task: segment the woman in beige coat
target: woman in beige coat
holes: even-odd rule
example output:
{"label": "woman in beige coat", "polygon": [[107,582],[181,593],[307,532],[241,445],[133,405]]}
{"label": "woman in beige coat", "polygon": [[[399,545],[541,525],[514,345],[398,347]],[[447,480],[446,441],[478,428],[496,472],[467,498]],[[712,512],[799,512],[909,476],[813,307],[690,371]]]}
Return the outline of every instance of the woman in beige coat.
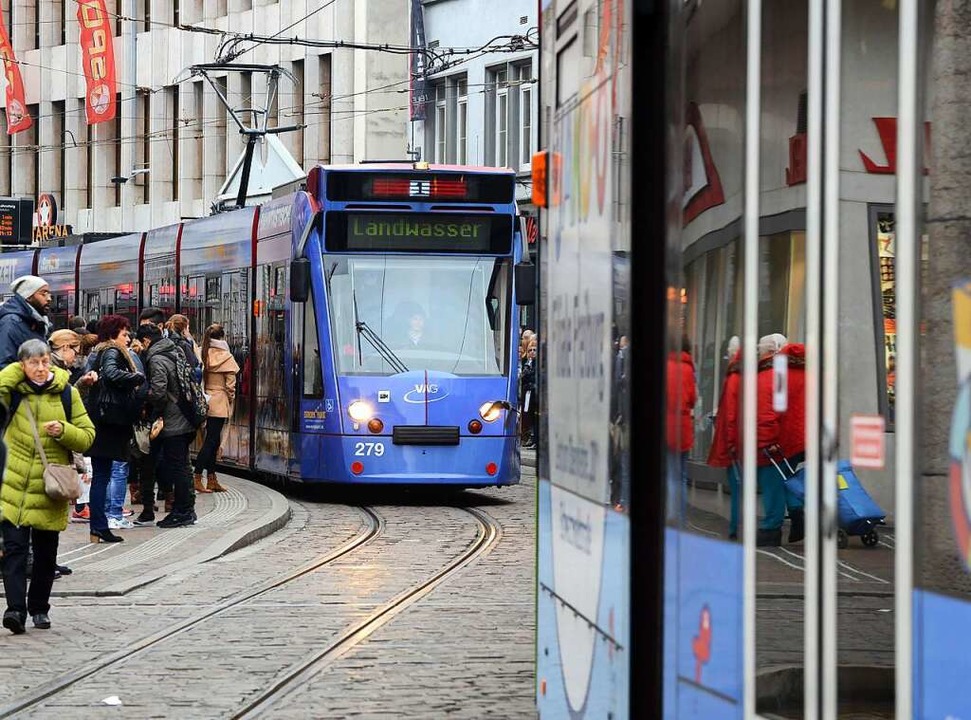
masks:
{"label": "woman in beige coat", "polygon": [[[240,369],[232,355],[226,341],[223,326],[214,323],[206,329],[202,346],[202,357],[204,369],[203,383],[205,391],[210,397],[204,443],[196,459],[194,471],[194,484],[196,492],[225,492],[225,488],[219,484],[215,471],[217,452],[219,448],[222,430],[232,413],[235,396],[237,375]],[[203,470],[207,472],[207,486],[203,486],[202,477]]]}

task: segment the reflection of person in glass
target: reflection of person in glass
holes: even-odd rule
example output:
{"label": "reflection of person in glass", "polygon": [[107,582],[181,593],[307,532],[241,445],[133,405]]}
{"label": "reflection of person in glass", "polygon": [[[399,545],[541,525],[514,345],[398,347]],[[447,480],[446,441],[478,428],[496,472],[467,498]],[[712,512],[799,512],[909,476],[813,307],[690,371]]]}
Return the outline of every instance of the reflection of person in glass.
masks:
{"label": "reflection of person in glass", "polygon": [[[800,343],[788,343],[778,352],[787,358],[787,410],[779,415],[779,449],[787,461],[789,467],[796,468],[805,461],[805,346]],[[791,523],[788,538],[788,543],[796,543],[804,538],[805,532],[803,498],[790,491],[788,483],[785,487],[785,499]]]}
{"label": "reflection of person in glass", "polygon": [[733,336],[728,343],[726,359],[728,363],[716,414],[713,440],[707,462],[712,467],[727,468],[727,479],[731,495],[730,500],[729,539],[737,540],[739,509],[739,474],[737,448],[738,427],[739,393],[741,381],[740,342],[738,336]]}
{"label": "reflection of person in glass", "polygon": [[616,343],[612,381],[610,438],[611,442],[611,501],[617,511],[623,510],[629,506],[630,499],[629,444],[629,422],[630,404],[628,395],[629,387],[629,341],[627,335],[621,335]]}
{"label": "reflection of person in glass", "polygon": [[680,351],[674,350],[669,353],[667,364],[667,383],[666,434],[669,453],[668,517],[671,519],[683,517],[687,457],[694,444],[694,433],[693,410],[698,398],[693,360],[690,351],[690,342],[686,336],[682,339]]}
{"label": "reflection of person in glass", "polygon": [[[780,434],[780,416],[773,408],[774,373],[773,358],[786,343],[784,336],[776,334],[762,337],[758,344],[757,405],[757,483],[761,494],[764,514],[757,533],[757,544],[761,546],[781,546],[782,527],[786,509],[786,482],[772,461],[773,455],[779,460]],[[743,437],[740,428],[737,437]]]}

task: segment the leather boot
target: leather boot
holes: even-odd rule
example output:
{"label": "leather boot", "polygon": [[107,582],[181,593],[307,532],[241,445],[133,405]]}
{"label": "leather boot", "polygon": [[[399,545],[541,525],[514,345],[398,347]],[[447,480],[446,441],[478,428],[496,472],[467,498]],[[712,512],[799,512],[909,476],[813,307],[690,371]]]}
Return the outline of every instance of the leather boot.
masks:
{"label": "leather boot", "polygon": [[207,477],[207,490],[210,492],[227,492],[226,488],[220,485],[216,473],[212,472],[208,472]]}
{"label": "leather boot", "polygon": [[140,483],[129,483],[128,486],[132,505],[138,505],[143,504],[141,496],[141,490]]}
{"label": "leather boot", "polygon": [[790,544],[799,542],[803,540],[805,535],[805,525],[804,510],[790,510],[790,526],[788,540]]}
{"label": "leather boot", "polygon": [[174,491],[169,492],[165,493],[164,502],[164,508],[166,513],[171,513],[173,509],[175,496]]}
{"label": "leather boot", "polygon": [[213,491],[206,488],[203,482],[201,473],[195,473],[193,477],[194,483],[194,489],[196,493],[210,493]]}

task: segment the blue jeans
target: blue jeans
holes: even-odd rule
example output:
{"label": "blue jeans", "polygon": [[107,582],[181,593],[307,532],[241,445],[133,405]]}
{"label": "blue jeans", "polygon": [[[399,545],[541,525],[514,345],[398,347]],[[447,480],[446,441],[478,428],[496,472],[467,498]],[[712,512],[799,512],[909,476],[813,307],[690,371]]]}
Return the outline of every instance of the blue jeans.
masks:
{"label": "blue jeans", "polygon": [[127,483],[129,471],[129,467],[127,462],[117,461],[112,461],[110,480],[107,496],[106,515],[110,518],[121,520],[127,491]]}
{"label": "blue jeans", "polygon": [[730,508],[729,531],[729,535],[737,535],[738,529],[739,510],[740,502],[740,482],[737,465],[733,464],[727,468],[727,477],[730,493]]}
{"label": "blue jeans", "polygon": [[688,453],[684,452],[677,453],[669,451],[667,467],[667,496],[666,500],[668,521],[679,525],[683,523],[686,513],[686,496],[687,474],[686,469]]}
{"label": "blue jeans", "polygon": [[108,529],[108,520],[105,512],[107,491],[110,482],[113,461],[109,458],[100,458],[94,457],[92,461],[92,475],[89,506],[90,510],[90,530],[95,531],[103,531]]}
{"label": "blue jeans", "polygon": [[786,514],[786,506],[787,492],[784,480],[778,469],[771,465],[757,467],[757,477],[758,487],[761,492],[764,514],[763,518],[759,525],[759,529],[768,530],[776,530],[781,528]]}

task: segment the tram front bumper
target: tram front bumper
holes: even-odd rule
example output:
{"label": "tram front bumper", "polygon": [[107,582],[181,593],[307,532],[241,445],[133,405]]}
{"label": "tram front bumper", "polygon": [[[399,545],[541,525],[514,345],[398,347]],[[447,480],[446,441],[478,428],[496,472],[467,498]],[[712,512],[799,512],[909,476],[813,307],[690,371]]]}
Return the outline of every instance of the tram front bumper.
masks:
{"label": "tram front bumper", "polygon": [[519,483],[520,466],[516,436],[461,437],[457,446],[394,445],[391,436],[318,436],[319,455],[303,453],[302,474],[304,482],[326,482],[388,484],[437,484],[464,487],[484,487]]}

